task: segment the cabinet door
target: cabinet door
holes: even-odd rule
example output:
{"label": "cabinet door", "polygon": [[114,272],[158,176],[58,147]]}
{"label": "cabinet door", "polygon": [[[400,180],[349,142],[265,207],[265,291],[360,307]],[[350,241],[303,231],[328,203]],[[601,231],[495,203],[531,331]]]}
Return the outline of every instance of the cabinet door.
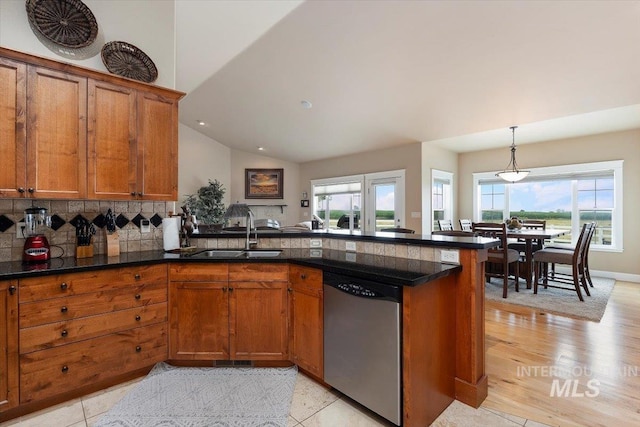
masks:
{"label": "cabinet door", "polygon": [[18,322],[17,324],[18,310],[17,281],[4,281],[0,283],[0,397],[0,412],[13,407],[17,405],[18,401]]}
{"label": "cabinet door", "polygon": [[136,91],[132,89],[97,81],[90,79],[88,83],[88,197],[94,199],[122,200],[136,197],[137,166],[136,131],[137,127],[136,118]]}
{"label": "cabinet door", "polygon": [[82,77],[34,66],[28,66],[27,105],[27,191],[31,197],[54,199],[75,199],[86,198],[87,193],[86,122],[87,79]]}
{"label": "cabinet door", "polygon": [[0,59],[0,151],[3,157],[0,173],[0,196],[13,198],[22,197],[25,191],[26,171],[26,132],[25,125],[26,103],[26,64],[1,58]]}
{"label": "cabinet door", "polygon": [[177,200],[178,162],[178,104],[176,100],[166,99],[150,93],[139,93],[137,107],[138,135],[138,164],[137,195],[147,200]]}
{"label": "cabinet door", "polygon": [[170,359],[180,360],[222,360],[229,359],[229,310],[227,286],[226,282],[171,282],[169,296],[169,348]]}
{"label": "cabinet door", "polygon": [[305,268],[291,265],[290,270],[290,279],[291,283],[290,294],[290,345],[291,361],[322,380],[323,377],[323,299],[322,276],[321,270]]}
{"label": "cabinet door", "polygon": [[287,297],[287,282],[230,282],[229,300],[230,308],[230,335],[231,359],[238,360],[248,359],[255,360],[288,360]]}

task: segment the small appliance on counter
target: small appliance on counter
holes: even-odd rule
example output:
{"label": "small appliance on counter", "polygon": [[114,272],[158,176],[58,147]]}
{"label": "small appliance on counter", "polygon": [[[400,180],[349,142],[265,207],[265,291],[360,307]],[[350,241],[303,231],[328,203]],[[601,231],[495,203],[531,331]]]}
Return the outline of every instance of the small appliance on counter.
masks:
{"label": "small appliance on counter", "polygon": [[47,208],[32,207],[25,210],[25,227],[22,234],[26,237],[23,253],[23,261],[31,263],[45,262],[50,260],[50,247],[47,239],[44,233],[45,229],[51,226],[51,217],[47,215]]}

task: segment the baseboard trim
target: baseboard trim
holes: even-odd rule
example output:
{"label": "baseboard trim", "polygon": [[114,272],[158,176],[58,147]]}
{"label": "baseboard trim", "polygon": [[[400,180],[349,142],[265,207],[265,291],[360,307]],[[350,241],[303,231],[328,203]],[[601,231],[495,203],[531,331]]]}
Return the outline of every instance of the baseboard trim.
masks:
{"label": "baseboard trim", "polygon": [[[627,273],[606,271],[596,270],[590,269],[591,277],[597,277],[608,278],[620,281],[632,282],[636,283],[640,283],[640,275],[636,274],[631,274]],[[571,269],[563,266],[556,265],[556,271],[567,274],[571,274]]]}

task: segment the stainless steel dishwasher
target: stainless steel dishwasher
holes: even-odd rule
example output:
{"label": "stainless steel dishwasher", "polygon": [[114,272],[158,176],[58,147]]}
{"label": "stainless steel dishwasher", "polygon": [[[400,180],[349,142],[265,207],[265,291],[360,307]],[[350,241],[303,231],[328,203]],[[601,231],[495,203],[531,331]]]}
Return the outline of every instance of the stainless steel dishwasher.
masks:
{"label": "stainless steel dishwasher", "polygon": [[402,291],[401,287],[332,273],[324,273],[324,381],[351,398],[395,424],[400,425],[402,420],[401,387],[401,309]]}

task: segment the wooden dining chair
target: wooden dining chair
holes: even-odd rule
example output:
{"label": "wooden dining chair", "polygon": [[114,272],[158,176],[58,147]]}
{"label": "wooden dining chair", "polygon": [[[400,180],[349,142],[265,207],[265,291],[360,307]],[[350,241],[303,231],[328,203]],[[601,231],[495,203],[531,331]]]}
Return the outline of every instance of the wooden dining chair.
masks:
{"label": "wooden dining chair", "polygon": [[[568,250],[561,248],[545,248],[534,253],[533,257],[535,277],[534,282],[534,294],[537,294],[539,284],[542,279],[542,284],[545,288],[550,287],[569,290],[575,290],[580,301],[584,301],[581,289],[581,285],[587,295],[590,296],[584,265],[584,254],[592,235],[592,231],[595,227],[595,222],[583,224],[577,244],[573,250]],[[566,275],[557,273],[550,275],[547,268],[548,264],[562,264],[571,266],[571,275]],[[573,285],[572,289],[565,286],[548,284],[550,282]]]}
{"label": "wooden dining chair", "polygon": [[459,223],[462,231],[472,231],[472,221],[468,219],[459,219]]}
{"label": "wooden dining chair", "polygon": [[[581,273],[588,283],[590,287],[594,287],[593,282],[590,275],[589,266],[589,256],[590,248],[595,232],[597,228],[597,223],[594,223],[594,225],[591,229],[590,234],[587,238],[586,247],[582,254],[583,259],[580,264]],[[555,263],[551,263],[551,276],[559,275],[563,276],[570,276],[564,273],[556,272],[555,267]],[[575,248],[560,248],[552,247],[556,249],[572,252]]]}
{"label": "wooden dining chair", "polygon": [[472,223],[472,231],[480,236],[500,239],[501,243],[498,248],[492,248],[488,250],[488,258],[486,262],[502,268],[493,270],[485,269],[485,275],[487,279],[491,277],[501,277],[503,280],[503,298],[507,298],[508,288],[508,281],[510,270],[510,266],[513,265],[516,292],[519,292],[519,262],[520,256],[519,252],[513,249],[509,249],[507,245],[507,232],[505,223]]}
{"label": "wooden dining chair", "polygon": [[440,231],[450,231],[454,229],[453,226],[453,224],[451,220],[438,220],[438,224],[440,229]]}

